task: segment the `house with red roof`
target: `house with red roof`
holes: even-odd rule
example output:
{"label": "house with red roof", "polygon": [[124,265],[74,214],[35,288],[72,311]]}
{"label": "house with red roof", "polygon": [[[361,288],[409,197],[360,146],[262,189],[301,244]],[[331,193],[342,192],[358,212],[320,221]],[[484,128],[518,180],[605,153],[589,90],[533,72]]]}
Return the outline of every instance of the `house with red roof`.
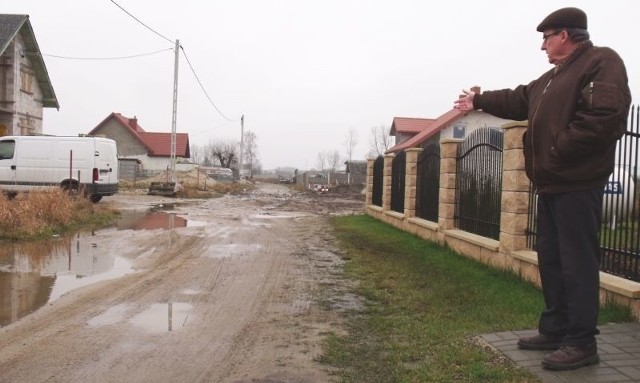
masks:
{"label": "house with red roof", "polygon": [[[150,172],[167,170],[170,166],[171,154],[171,133],[157,132],[146,132],[138,123],[137,117],[129,118],[119,113],[113,112],[87,134],[92,135],[98,135],[113,139],[117,144],[118,157],[120,161],[134,160],[141,164],[142,169]],[[176,133],[176,164],[185,163],[190,156],[189,138],[187,133]]]}
{"label": "house with red roof", "polygon": [[428,128],[435,120],[434,119],[420,118],[394,117],[390,131],[390,135],[395,137],[395,145],[400,144],[406,141],[412,137]]}
{"label": "house with red roof", "polygon": [[[415,118],[403,118],[395,117],[391,128],[390,135],[396,135],[396,141],[395,145],[388,149],[386,153],[397,153],[412,147],[419,147],[428,140],[435,139],[439,141],[445,139],[465,139],[470,133],[479,128],[495,128],[500,129],[503,125],[514,121],[502,119],[481,111],[462,112],[456,109],[451,109],[437,118],[433,119]],[[480,88],[475,88],[474,91],[479,92]]]}

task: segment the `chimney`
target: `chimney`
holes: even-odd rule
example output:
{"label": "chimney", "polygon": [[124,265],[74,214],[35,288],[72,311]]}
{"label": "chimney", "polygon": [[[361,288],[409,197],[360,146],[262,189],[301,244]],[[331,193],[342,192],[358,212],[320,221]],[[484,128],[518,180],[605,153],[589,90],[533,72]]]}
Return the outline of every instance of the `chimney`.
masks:
{"label": "chimney", "polygon": [[137,130],[138,125],[137,124],[137,116],[132,117],[134,118],[129,119],[129,125],[132,129]]}

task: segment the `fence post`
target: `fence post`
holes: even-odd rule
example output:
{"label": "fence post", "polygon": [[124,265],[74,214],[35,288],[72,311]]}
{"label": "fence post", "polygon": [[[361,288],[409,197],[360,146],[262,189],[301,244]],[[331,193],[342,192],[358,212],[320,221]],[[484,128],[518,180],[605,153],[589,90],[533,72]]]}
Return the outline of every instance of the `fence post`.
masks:
{"label": "fence post", "polygon": [[438,220],[440,233],[454,228],[454,220],[456,196],[456,177],[457,171],[456,160],[458,148],[463,141],[462,139],[445,139],[440,142],[440,151],[441,155],[440,166],[440,179],[439,202],[439,215]]}
{"label": "fence post", "polygon": [[526,175],[524,161],[522,137],[527,127],[527,122],[513,122],[502,126],[504,133],[502,187],[500,235],[499,239],[500,245],[499,253],[508,254],[513,251],[524,250],[527,246],[527,236],[526,232],[528,221],[530,181]]}
{"label": "fence post", "polygon": [[373,178],[375,158],[368,158],[367,161],[366,184],[366,206],[373,204],[372,198],[373,194],[373,184],[374,176]]}
{"label": "fence post", "polygon": [[382,205],[383,211],[389,211],[391,208],[391,201],[392,179],[392,164],[396,154],[386,154],[384,157],[383,180],[383,184]]}
{"label": "fence post", "polygon": [[409,148],[405,150],[406,160],[405,183],[404,210],[405,218],[412,218],[416,216],[417,181],[417,163],[419,154],[424,150],[421,148]]}

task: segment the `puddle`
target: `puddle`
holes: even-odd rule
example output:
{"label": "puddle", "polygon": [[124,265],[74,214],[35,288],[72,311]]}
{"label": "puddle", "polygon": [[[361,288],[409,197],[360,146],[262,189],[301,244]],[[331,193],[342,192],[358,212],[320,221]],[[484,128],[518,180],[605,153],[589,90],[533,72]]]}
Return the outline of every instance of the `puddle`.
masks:
{"label": "puddle", "polygon": [[[132,317],[128,322],[134,326],[142,329],[150,333],[160,333],[180,330],[188,324],[190,314],[193,308],[191,304],[176,302],[153,304],[144,311]],[[129,311],[134,307],[129,304],[120,304],[115,306],[111,307],[101,314],[90,319],[87,324],[92,327],[98,327],[116,324],[125,320]]]}
{"label": "puddle", "polygon": [[124,212],[113,225],[119,230],[154,230],[158,229],[169,230],[180,228],[205,226],[207,222],[192,220],[188,219],[175,213],[170,213],[163,211],[152,211],[146,212]]}
{"label": "puddle", "polygon": [[[71,237],[60,237],[48,240],[27,243],[17,242],[8,242],[0,243],[0,328],[18,320],[60,297],[69,291],[101,281],[118,278],[133,271],[131,263],[125,258],[111,252],[109,248],[97,245],[96,241],[91,239],[94,233],[81,232]],[[204,226],[206,222],[191,220],[172,212],[162,211],[175,209],[178,204],[156,205],[148,211],[138,212],[124,212],[113,227],[103,230],[153,230],[158,229],[169,230],[178,228]]]}
{"label": "puddle", "polygon": [[156,204],[151,206],[149,210],[152,211],[157,211],[161,210],[165,211],[170,210],[174,210],[178,207],[186,205],[185,203],[165,203],[163,204]]}
{"label": "puddle", "polygon": [[57,238],[53,240],[25,243],[3,243],[0,247],[0,327],[5,326],[23,317],[72,290],[100,281],[117,278],[134,271],[128,259],[110,253],[108,249],[97,245],[88,232],[71,237]]}
{"label": "puddle", "polygon": [[174,302],[173,303],[153,304],[146,310],[132,318],[130,322],[135,326],[141,328],[150,333],[160,333],[178,330],[188,325],[189,315],[193,308],[191,304]]}

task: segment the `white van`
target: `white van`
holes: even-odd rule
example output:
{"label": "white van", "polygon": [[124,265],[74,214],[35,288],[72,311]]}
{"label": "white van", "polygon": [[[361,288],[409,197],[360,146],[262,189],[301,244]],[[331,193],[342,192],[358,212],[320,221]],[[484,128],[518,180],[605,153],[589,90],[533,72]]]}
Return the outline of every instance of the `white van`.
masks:
{"label": "white van", "polygon": [[71,190],[81,190],[94,202],[98,202],[104,196],[109,196],[118,192],[118,163],[116,142],[111,139],[99,137],[77,136],[43,136],[8,136],[0,137],[0,189],[7,193],[13,193],[55,186]]}

